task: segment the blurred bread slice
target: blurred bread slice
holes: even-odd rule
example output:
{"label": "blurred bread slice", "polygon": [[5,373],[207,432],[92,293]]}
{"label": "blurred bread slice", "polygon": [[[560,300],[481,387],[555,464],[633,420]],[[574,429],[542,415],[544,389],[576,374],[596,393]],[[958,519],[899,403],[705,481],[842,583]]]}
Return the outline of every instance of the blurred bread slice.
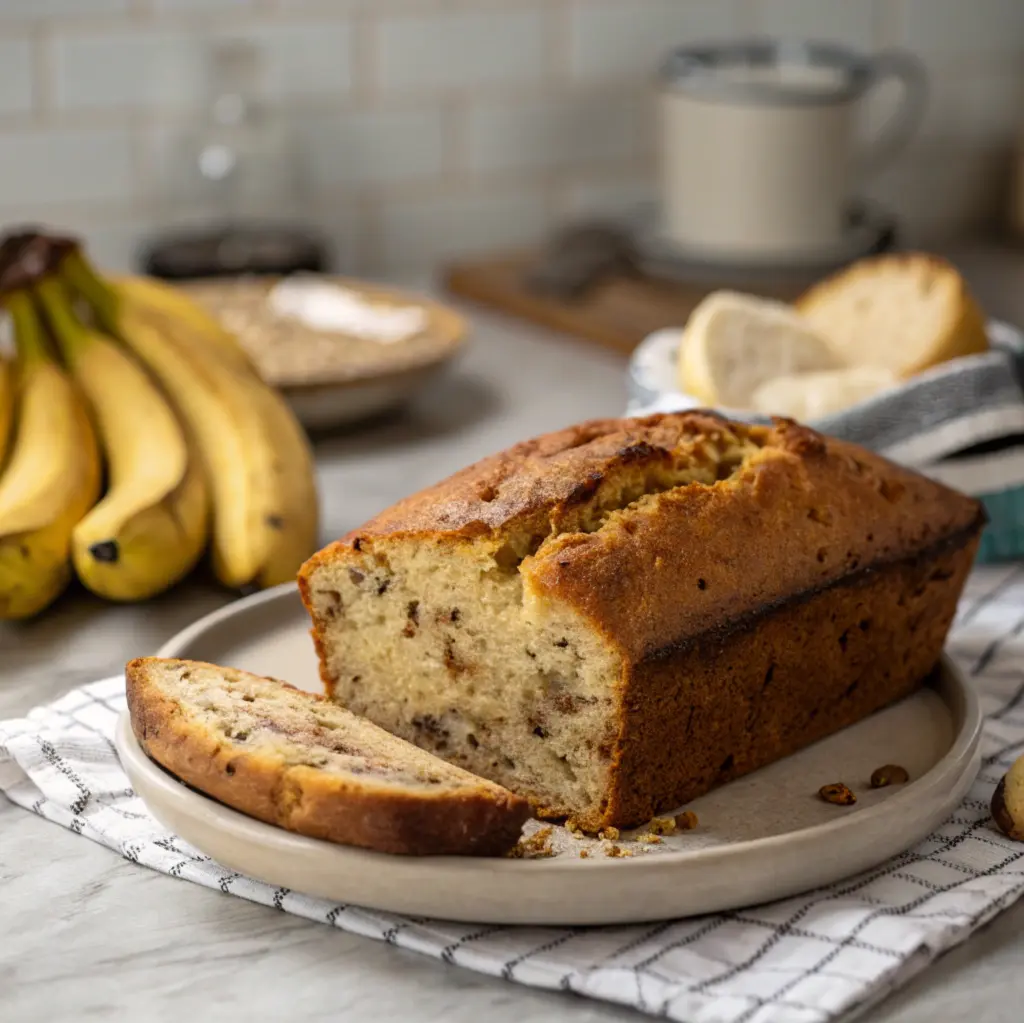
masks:
{"label": "blurred bread slice", "polygon": [[984,351],[989,347],[984,316],[957,270],[944,259],[924,253],[889,254],[864,259],[810,288],[794,305],[846,364],[884,366],[903,378],[954,358]]}
{"label": "blurred bread slice", "polygon": [[888,368],[876,366],[859,366],[833,370],[781,376],[765,382],[754,391],[751,404],[753,409],[763,414],[785,416],[804,422],[811,421],[843,411],[889,388],[899,386],[899,378]]}
{"label": "blurred bread slice", "polygon": [[755,389],[767,380],[782,375],[838,368],[843,364],[823,339],[787,303],[721,289],[709,295],[694,309],[685,326],[679,363],[679,382],[682,390],[707,404],[736,409],[748,409]]}

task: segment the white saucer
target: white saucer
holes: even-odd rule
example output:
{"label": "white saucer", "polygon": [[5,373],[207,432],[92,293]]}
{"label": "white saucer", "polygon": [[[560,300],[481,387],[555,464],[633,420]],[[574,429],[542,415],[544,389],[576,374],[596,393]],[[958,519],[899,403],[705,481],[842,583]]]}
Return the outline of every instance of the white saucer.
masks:
{"label": "white saucer", "polygon": [[[754,904],[796,894],[867,869],[916,843],[949,816],[965,795],[979,768],[981,715],[976,698],[951,661],[945,659],[933,685],[865,721],[776,764],[726,785],[689,805],[701,821],[698,829],[637,850],[633,858],[608,858],[596,842],[586,860],[577,856],[581,845],[556,828],[556,845],[565,850],[553,858],[528,860],[388,856],[301,837],[244,816],[184,786],[145,756],[133,735],[126,715],[119,724],[116,745],[132,784],[159,821],[228,868],[277,886],[387,911],[470,922],[543,925],[611,924],[677,918]],[[319,688],[307,617],[291,584],[238,601],[204,618],[164,645],[160,655],[206,659],[283,678],[310,689]],[[866,782],[873,769],[890,762],[909,770],[910,783],[871,791]],[[854,807],[827,805],[815,795],[822,784],[842,780],[858,793]]]}

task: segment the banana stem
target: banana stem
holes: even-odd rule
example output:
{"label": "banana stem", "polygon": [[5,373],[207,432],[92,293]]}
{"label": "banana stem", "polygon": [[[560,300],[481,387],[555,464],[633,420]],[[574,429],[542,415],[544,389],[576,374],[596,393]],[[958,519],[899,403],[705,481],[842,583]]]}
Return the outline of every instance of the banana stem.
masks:
{"label": "banana stem", "polygon": [[92,308],[105,332],[115,336],[119,334],[118,310],[119,300],[114,290],[96,272],[79,249],[73,249],[64,256],[59,265],[60,274],[71,288],[82,296]]}
{"label": "banana stem", "polygon": [[50,357],[45,340],[41,322],[30,293],[25,290],[5,295],[3,302],[11,317],[14,328],[14,337],[18,358],[23,368],[36,364],[48,362]]}
{"label": "banana stem", "polygon": [[46,278],[36,285],[36,294],[59,345],[68,362],[73,362],[80,355],[88,340],[83,326],[74,315],[67,290],[57,278]]}

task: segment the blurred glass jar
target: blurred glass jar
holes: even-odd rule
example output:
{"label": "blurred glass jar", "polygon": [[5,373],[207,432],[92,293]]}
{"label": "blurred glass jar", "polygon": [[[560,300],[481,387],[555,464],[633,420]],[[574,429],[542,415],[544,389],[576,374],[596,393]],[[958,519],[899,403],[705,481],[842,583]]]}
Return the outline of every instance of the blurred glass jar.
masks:
{"label": "blurred glass jar", "polygon": [[306,223],[301,155],[284,116],[265,100],[263,57],[254,45],[241,41],[217,42],[209,49],[208,78],[202,115],[197,125],[165,136],[161,160],[161,213],[167,228],[144,248],[144,270],[159,276],[178,278],[244,273],[276,273],[327,269],[325,248],[317,234]]}

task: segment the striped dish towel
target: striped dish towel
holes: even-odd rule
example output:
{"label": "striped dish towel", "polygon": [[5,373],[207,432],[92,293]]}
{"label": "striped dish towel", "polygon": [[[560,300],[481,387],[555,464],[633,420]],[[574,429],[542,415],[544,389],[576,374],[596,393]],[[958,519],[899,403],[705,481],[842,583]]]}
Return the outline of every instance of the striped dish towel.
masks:
{"label": "striped dish towel", "polygon": [[868,872],[794,898],[731,912],[659,924],[589,928],[476,927],[434,920],[405,918],[356,906],[335,904],[257,882],[220,866],[159,825],[135,795],[119,763],[112,742],[115,723],[124,706],[124,679],[117,677],[81,688],[23,718],[0,723],[0,789],[14,802],[141,865],[234,896],[426,954],[449,963],[519,983],[614,1002],[669,1019],[697,1023],[822,1023],[872,1005],[1017,899],[1024,890],[1024,844],[1008,840],[992,826],[987,807],[994,786],[1024,746],[1024,566],[978,569],[969,581],[949,643],[950,652],[976,682],[986,714],[982,772],[958,811],[922,843]]}

